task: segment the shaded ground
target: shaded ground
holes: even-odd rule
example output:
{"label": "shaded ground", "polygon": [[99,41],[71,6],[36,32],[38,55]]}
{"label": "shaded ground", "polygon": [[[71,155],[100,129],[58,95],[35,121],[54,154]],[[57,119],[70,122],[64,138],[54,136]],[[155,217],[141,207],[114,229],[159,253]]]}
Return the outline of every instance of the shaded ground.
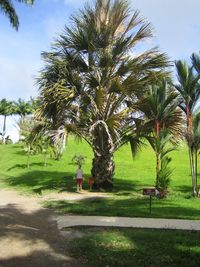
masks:
{"label": "shaded ground", "polygon": [[77,228],[84,234],[82,238],[74,240],[71,249],[71,254],[77,257],[81,257],[88,261],[88,267],[158,267],[200,267],[200,232],[192,231],[162,230],[140,229],[116,228],[90,227],[82,228]]}
{"label": "shaded ground", "polygon": [[52,218],[53,213],[47,209],[42,208],[37,202],[35,198],[20,196],[16,192],[8,190],[1,190],[0,193],[1,197],[0,202],[0,267],[34,267],[38,266],[41,267],[52,266],[57,267],[66,266],[75,267],[84,266],[84,263],[68,256],[68,249],[69,245],[68,240],[70,240],[69,236],[61,234],[57,228],[57,224]]}

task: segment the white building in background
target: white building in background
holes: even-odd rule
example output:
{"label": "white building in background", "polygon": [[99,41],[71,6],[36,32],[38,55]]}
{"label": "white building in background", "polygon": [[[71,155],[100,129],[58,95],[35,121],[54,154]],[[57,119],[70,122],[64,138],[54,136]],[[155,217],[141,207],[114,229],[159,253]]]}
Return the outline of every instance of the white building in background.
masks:
{"label": "white building in background", "polygon": [[[19,130],[18,130],[16,121],[19,119],[19,116],[9,116],[8,118],[7,116],[6,129],[6,136],[10,135],[9,136],[11,140],[12,138],[13,143],[16,143],[19,139]],[[3,116],[0,116],[0,132],[2,132],[3,126],[3,120],[4,120]]]}

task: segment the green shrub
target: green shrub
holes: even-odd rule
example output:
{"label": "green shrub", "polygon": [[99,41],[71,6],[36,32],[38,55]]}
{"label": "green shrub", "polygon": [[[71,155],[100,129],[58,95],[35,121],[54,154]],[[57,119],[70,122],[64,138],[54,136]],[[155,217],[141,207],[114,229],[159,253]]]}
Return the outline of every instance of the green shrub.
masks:
{"label": "green shrub", "polygon": [[167,193],[168,188],[170,184],[172,172],[171,168],[168,166],[171,161],[171,158],[166,156],[161,159],[161,168],[158,173],[157,176],[156,183],[156,187],[159,191],[160,193],[160,197],[165,197]]}

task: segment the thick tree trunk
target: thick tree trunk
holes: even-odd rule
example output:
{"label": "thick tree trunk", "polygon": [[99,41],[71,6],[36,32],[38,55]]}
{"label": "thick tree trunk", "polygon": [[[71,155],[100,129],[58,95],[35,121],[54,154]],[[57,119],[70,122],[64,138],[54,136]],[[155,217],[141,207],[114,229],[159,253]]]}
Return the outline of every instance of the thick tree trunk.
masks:
{"label": "thick tree trunk", "polygon": [[93,160],[93,164],[91,172],[94,179],[95,180],[94,187],[99,188],[103,188],[105,189],[110,188],[113,186],[113,182],[114,166],[113,155],[111,154],[106,154],[99,156],[95,155],[94,159]]}
{"label": "thick tree trunk", "polygon": [[91,172],[95,182],[94,183],[94,187],[98,188],[102,188],[104,189],[112,187],[113,183],[114,167],[113,155],[114,149],[114,145],[112,141],[112,138],[109,132],[109,130],[105,122],[101,120],[100,120],[95,123],[91,126],[90,132],[94,154],[93,164]]}

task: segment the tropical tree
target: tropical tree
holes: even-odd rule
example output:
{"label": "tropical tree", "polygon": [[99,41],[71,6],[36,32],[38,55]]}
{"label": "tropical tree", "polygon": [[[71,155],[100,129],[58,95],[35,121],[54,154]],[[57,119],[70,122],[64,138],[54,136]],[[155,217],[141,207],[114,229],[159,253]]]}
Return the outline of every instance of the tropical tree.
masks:
{"label": "tropical tree", "polygon": [[4,116],[3,128],[2,133],[2,143],[5,143],[6,125],[6,121],[7,117],[13,114],[14,112],[14,106],[12,101],[9,101],[5,99],[1,99],[3,100],[0,100],[0,115]]}
{"label": "tropical tree", "polygon": [[156,186],[159,182],[160,176],[162,173],[162,180],[163,178],[163,172],[162,165],[165,169],[170,161],[170,159],[166,157],[168,153],[174,150],[174,146],[170,147],[169,143],[175,144],[182,135],[182,113],[178,106],[180,101],[176,92],[174,88],[170,83],[164,80],[159,83],[148,87],[148,89],[142,98],[138,101],[137,105],[143,115],[143,136],[148,140],[154,151],[156,156]]}
{"label": "tropical tree", "polygon": [[160,197],[165,197],[167,193],[167,190],[169,186],[172,172],[171,168],[168,166],[171,161],[171,157],[167,155],[174,150],[176,150],[175,149],[174,145],[170,147],[170,143],[172,143],[173,137],[171,134],[170,135],[167,129],[165,130],[161,130],[159,136],[156,136],[156,138],[151,138],[151,139],[150,143],[155,152],[157,161],[155,162],[158,163],[158,158],[159,160],[159,166],[156,166],[156,179],[155,186],[158,190],[160,193]]}
{"label": "tropical tree", "polygon": [[110,1],[106,0],[96,0],[94,5],[86,5],[77,16],[72,16],[71,25],[65,29],[53,46],[51,52],[46,52],[42,54],[45,66],[38,80],[40,87],[40,99],[41,103],[37,113],[38,117],[47,119],[54,125],[64,125],[66,130],[86,140],[93,149],[94,155],[91,172],[95,182],[95,186],[103,188],[112,186],[113,182],[114,167],[113,154],[123,143],[133,138],[136,124],[130,122],[134,111],[129,103],[135,102],[145,92],[147,84],[151,84],[167,74],[163,72],[168,64],[168,60],[165,54],[159,52],[157,48],[151,49],[139,54],[135,53],[138,44],[152,36],[150,24],[146,23],[140,16],[138,11],[132,12],[127,1],[121,0]]}
{"label": "tropical tree", "polygon": [[[18,30],[19,26],[19,21],[18,16],[13,5],[12,1],[10,0],[0,0],[0,9],[8,18],[12,27]],[[16,0],[16,2],[23,3],[30,5],[32,5],[34,2],[34,0]]]}
{"label": "tropical tree", "polygon": [[193,122],[192,135],[188,137],[186,134],[186,139],[190,145],[192,162],[193,164],[193,168],[194,182],[196,190],[196,196],[198,196],[200,195],[200,191],[198,185],[198,157],[200,150],[200,113],[199,112],[195,113],[194,112],[192,119]]}
{"label": "tropical tree", "polygon": [[33,106],[31,101],[27,101],[27,102],[23,100],[20,97],[17,102],[14,102],[15,106],[15,114],[19,115],[22,119],[23,118],[27,115],[33,114],[34,111]]}
{"label": "tropical tree", "polygon": [[[197,59],[198,58],[193,56],[193,61],[194,65],[190,67],[186,62],[182,61],[176,61],[176,67],[178,82],[180,82],[174,86],[177,90],[179,94],[180,98],[181,101],[179,105],[185,115],[187,124],[186,127],[186,132],[185,134],[188,146],[189,154],[190,165],[192,180],[192,185],[193,195],[196,196],[197,194],[196,176],[195,171],[195,166],[193,154],[192,150],[193,140],[193,115],[196,110],[200,94],[200,83],[199,85],[200,74],[194,71],[194,66],[196,67],[197,67],[196,63],[197,63]],[[195,61],[196,58],[196,62]]]}

